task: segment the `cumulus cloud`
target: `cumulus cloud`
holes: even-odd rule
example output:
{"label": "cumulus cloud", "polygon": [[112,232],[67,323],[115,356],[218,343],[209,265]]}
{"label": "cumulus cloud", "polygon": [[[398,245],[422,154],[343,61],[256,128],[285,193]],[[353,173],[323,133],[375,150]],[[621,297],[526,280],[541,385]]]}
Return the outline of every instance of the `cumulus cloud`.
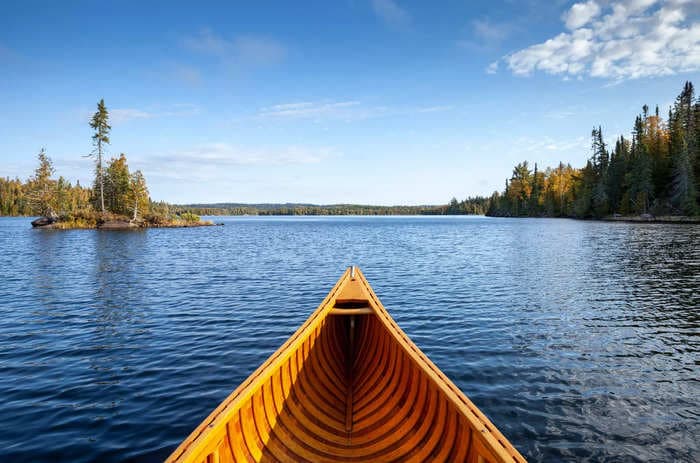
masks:
{"label": "cumulus cloud", "polygon": [[398,5],[394,0],[372,0],[372,6],[375,14],[388,24],[395,26],[408,26],[411,22],[411,17],[409,13]]}
{"label": "cumulus cloud", "polygon": [[579,28],[587,24],[600,13],[600,6],[594,1],[592,0],[584,3],[576,3],[563,15],[563,19],[567,28],[574,30]]}
{"label": "cumulus cloud", "polygon": [[283,44],[271,38],[256,36],[240,36],[229,40],[218,35],[209,29],[203,29],[196,35],[184,38],[183,44],[186,49],[197,53],[210,55],[226,61],[231,60],[242,63],[249,64],[265,65],[278,63],[285,58],[287,51]]}
{"label": "cumulus cloud", "polygon": [[696,71],[700,69],[700,8],[697,2],[686,0],[625,0],[601,6],[594,1],[574,4],[562,18],[570,31],[559,34],[543,42],[505,56],[502,60],[515,75],[529,75],[538,71],[567,78],[589,76],[617,80],[631,79]]}

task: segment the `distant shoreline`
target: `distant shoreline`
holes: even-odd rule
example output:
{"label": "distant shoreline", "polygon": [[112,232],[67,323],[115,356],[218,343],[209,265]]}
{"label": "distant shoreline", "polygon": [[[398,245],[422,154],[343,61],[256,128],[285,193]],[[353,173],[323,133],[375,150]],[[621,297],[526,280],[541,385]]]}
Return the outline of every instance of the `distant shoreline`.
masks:
{"label": "distant shoreline", "polygon": [[[700,217],[678,216],[625,216],[593,218],[559,217],[539,216],[535,217],[529,216],[493,216],[477,214],[360,214],[356,213],[340,214],[315,214],[206,214],[211,217],[303,217],[408,217],[412,216],[421,217],[456,217],[465,216],[499,218],[528,219],[564,219],[595,222],[612,222],[646,224],[700,224]],[[222,225],[211,221],[189,222],[177,222],[157,224],[139,223],[133,223],[126,221],[109,221],[99,225],[84,225],[60,222],[32,227],[36,229],[69,230],[74,229],[113,230],[139,230],[153,228],[189,228]],[[28,218],[36,216],[0,216],[0,218]]]}

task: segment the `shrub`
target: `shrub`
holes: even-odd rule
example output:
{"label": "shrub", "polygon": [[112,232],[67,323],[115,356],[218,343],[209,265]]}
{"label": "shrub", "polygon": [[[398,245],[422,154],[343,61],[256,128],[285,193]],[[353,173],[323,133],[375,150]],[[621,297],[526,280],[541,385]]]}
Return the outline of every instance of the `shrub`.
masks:
{"label": "shrub", "polygon": [[184,212],[180,214],[180,218],[186,222],[191,223],[195,223],[200,221],[200,216],[197,215],[189,212]]}

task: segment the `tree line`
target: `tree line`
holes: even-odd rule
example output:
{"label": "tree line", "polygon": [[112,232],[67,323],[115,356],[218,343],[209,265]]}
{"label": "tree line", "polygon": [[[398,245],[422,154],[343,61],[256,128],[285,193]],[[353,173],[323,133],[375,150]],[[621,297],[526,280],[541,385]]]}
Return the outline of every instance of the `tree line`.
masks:
{"label": "tree line", "polygon": [[247,204],[225,205],[219,204],[215,205],[200,204],[196,205],[176,205],[170,206],[174,212],[179,213],[188,212],[203,215],[217,216],[224,215],[238,216],[243,215],[256,215],[260,216],[271,215],[285,215],[289,216],[308,215],[438,215],[443,213],[447,206],[382,206],[345,204],[327,205],[301,204]]}
{"label": "tree line", "polygon": [[527,161],[516,165],[502,192],[496,192],[491,196],[487,214],[494,216],[533,216],[599,218],[611,215],[697,215],[700,211],[700,100],[695,99],[693,83],[687,81],[665,119],[660,115],[658,105],[652,114],[645,104],[641,113],[635,118],[631,138],[618,137],[612,146],[605,143],[601,126],[593,128],[591,135],[591,156],[583,168],[574,168],[570,165],[561,163],[555,168],[548,167],[542,172],[536,163],[532,171]]}
{"label": "tree line", "polygon": [[57,179],[53,179],[54,169],[51,160],[47,155],[45,149],[42,148],[37,156],[39,164],[33,175],[24,182],[18,178],[12,179],[8,177],[0,178],[0,215],[9,216],[31,216],[35,215],[48,216],[58,211],[72,211],[88,208],[91,201],[92,189],[83,187],[78,181],[74,186],[62,176]]}
{"label": "tree line", "polygon": [[454,197],[448,205],[385,206],[344,204],[323,205],[307,204],[247,204],[229,203],[207,204],[175,205],[169,206],[176,213],[190,212],[200,215],[216,216],[221,215],[230,215],[234,216],[243,215],[377,215],[461,215],[470,214],[483,215],[487,212],[490,198],[478,197],[479,196],[459,201]]}

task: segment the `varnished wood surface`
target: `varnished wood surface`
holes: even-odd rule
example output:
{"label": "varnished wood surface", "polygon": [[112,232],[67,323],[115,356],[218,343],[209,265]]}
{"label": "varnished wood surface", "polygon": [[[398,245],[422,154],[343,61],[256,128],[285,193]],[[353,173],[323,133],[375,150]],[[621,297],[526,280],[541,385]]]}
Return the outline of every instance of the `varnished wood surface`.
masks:
{"label": "varnished wood surface", "polygon": [[446,462],[524,462],[524,458],[473,404],[407,337],[385,310],[360,271],[356,270],[354,279],[348,269],[317,309],[292,337],[226,399],[200,425],[169,457],[168,462],[253,462],[266,461],[299,462],[441,461]]}

